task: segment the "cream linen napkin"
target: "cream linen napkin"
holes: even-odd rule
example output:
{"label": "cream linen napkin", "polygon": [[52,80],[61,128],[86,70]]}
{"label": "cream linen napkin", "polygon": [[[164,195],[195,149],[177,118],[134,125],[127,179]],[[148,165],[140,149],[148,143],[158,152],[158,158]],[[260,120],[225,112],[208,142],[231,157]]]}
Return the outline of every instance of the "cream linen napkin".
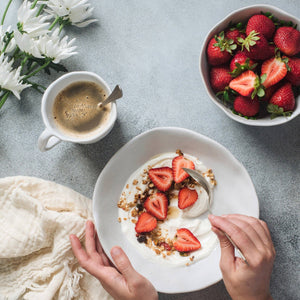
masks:
{"label": "cream linen napkin", "polygon": [[39,299],[43,300],[54,299],[99,299],[104,300],[112,298],[102,287],[98,280],[93,277],[80,267],[72,252],[68,234],[74,233],[83,241],[85,224],[87,219],[92,219],[92,201],[72,190],[56,183],[30,177],[17,176],[0,179],[0,299]]}

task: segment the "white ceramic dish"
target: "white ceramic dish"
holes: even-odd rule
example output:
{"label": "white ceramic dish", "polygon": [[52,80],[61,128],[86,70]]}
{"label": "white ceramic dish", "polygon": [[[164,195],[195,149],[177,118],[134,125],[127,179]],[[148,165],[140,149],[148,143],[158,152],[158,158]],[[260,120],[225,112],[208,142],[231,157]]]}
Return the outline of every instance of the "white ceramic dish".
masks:
{"label": "white ceramic dish", "polygon": [[151,261],[144,259],[123,234],[121,230],[121,225],[118,221],[118,209],[117,204],[124,185],[130,175],[144,163],[156,154],[173,151],[180,149],[185,153],[196,156],[207,166],[212,168],[218,183],[214,191],[214,203],[212,207],[213,213],[217,215],[232,213],[239,213],[258,217],[259,211],[258,199],[252,182],[246,170],[227,149],[211,139],[192,131],[180,128],[168,127],[154,129],[141,134],[134,138],[119,150],[106,165],[98,178],[93,195],[93,210],[97,231],[104,250],[110,256],[109,251],[113,246],[118,245],[124,249],[136,270],[150,280],[158,291],[168,293],[177,293],[194,291],[207,287],[221,280],[221,273],[219,269],[220,250],[218,246],[207,258],[187,267],[175,267],[155,264]]}
{"label": "white ceramic dish", "polygon": [[209,78],[209,67],[207,62],[206,53],[206,49],[209,42],[212,37],[223,30],[229,25],[230,21],[234,23],[241,22],[246,22],[252,15],[257,14],[262,12],[271,12],[276,17],[283,20],[290,21],[298,25],[297,28],[300,28],[300,20],[295,17],[276,7],[269,5],[255,5],[249,6],[236,10],[227,16],[213,27],[206,37],[200,54],[200,73],[204,83],[207,92],[213,102],[228,116],[232,119],[236,121],[247,125],[258,126],[272,126],[282,124],[287,122],[297,117],[300,113],[300,95],[296,99],[296,109],[290,117],[285,117],[281,116],[271,120],[269,115],[263,118],[253,120],[244,118],[239,116],[232,113],[231,109],[227,108],[215,95],[210,85]]}

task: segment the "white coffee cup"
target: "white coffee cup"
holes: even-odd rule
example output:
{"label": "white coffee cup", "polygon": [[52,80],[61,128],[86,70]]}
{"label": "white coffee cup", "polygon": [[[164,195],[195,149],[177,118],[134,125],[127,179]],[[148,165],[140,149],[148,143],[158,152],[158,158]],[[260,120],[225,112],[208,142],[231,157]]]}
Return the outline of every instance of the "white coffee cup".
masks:
{"label": "white coffee cup", "polygon": [[95,73],[84,71],[79,71],[77,72],[71,72],[62,76],[53,82],[46,90],[43,96],[41,106],[41,110],[43,121],[46,127],[38,139],[38,148],[43,152],[49,150],[62,141],[66,141],[75,143],[86,144],[94,143],[105,137],[110,132],[113,127],[117,117],[117,109],[115,101],[111,102],[111,109],[109,119],[103,126],[99,127],[99,130],[92,132],[94,133],[78,137],[70,136],[60,130],[56,125],[54,121],[53,111],[53,107],[56,96],[65,88],[69,85],[75,82],[88,81],[98,84],[108,96],[111,92],[111,89],[103,79]]}

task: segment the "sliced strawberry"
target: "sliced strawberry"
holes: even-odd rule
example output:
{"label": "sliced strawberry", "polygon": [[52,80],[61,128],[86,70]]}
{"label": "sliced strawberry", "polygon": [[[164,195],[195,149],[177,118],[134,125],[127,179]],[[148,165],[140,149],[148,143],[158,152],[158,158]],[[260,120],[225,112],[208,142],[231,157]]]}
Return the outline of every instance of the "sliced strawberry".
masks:
{"label": "sliced strawberry", "polygon": [[247,71],[246,71],[234,79],[229,83],[229,87],[237,92],[241,95],[243,96],[248,97],[251,95],[255,88],[257,77],[257,76],[253,71],[249,70]]}
{"label": "sliced strawberry", "polygon": [[157,218],[157,219],[162,220],[166,219],[167,215],[168,207],[168,200],[165,194],[163,193],[157,192],[148,197],[144,203],[144,207],[147,211],[148,212]]}
{"label": "sliced strawberry", "polygon": [[259,101],[256,99],[258,98],[253,99],[249,98],[251,97],[237,96],[234,101],[234,110],[244,116],[251,117],[256,115],[259,111]]}
{"label": "sliced strawberry", "polygon": [[172,169],[168,167],[162,167],[160,168],[153,168],[149,170],[148,174],[151,180],[158,190],[162,191],[166,191],[171,187],[173,180],[173,176]]}
{"label": "sliced strawberry", "polygon": [[178,251],[181,252],[187,252],[194,251],[201,248],[201,244],[199,240],[195,237],[191,231],[185,228],[182,228],[178,229],[175,237],[175,241],[173,243],[174,248]]}
{"label": "sliced strawberry", "polygon": [[266,78],[262,84],[267,88],[273,85],[274,85],[280,81],[286,76],[287,72],[287,68],[285,62],[278,57],[275,57],[270,59],[263,62],[261,69],[261,75],[266,74]]}
{"label": "sliced strawberry", "polygon": [[172,164],[173,176],[175,183],[179,183],[181,182],[188,177],[189,177],[188,173],[185,172],[182,168],[196,169],[195,168],[194,163],[183,156],[181,155],[182,156],[178,156],[173,159]]}
{"label": "sliced strawberry", "polygon": [[180,209],[184,209],[192,205],[196,202],[198,198],[198,192],[197,194],[196,190],[192,190],[186,187],[184,187],[179,191],[178,198],[178,206]]}
{"label": "sliced strawberry", "polygon": [[150,232],[154,229],[155,229],[157,225],[157,221],[155,217],[146,212],[143,212],[139,217],[135,227],[135,230],[137,233]]}

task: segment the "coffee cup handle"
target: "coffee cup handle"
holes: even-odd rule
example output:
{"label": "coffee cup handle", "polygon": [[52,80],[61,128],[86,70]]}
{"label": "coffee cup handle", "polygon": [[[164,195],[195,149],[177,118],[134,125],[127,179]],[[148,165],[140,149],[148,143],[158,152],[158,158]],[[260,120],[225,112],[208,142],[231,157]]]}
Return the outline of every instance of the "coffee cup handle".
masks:
{"label": "coffee cup handle", "polygon": [[51,131],[46,128],[39,137],[38,142],[38,146],[39,150],[43,152],[47,151],[51,149],[59,143],[61,142],[61,139],[60,139],[54,135]]}

